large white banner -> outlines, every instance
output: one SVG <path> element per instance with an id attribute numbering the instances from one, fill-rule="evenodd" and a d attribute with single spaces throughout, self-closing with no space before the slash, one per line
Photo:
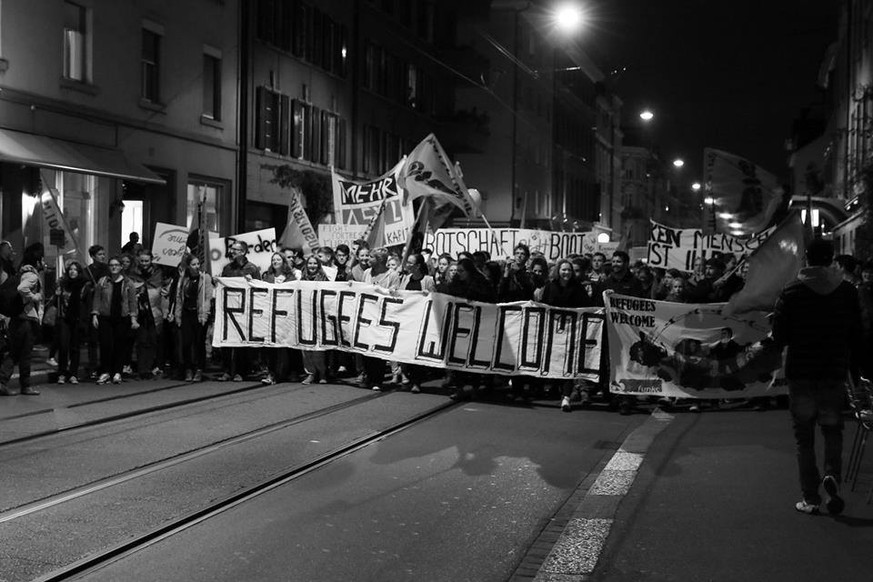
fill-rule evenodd
<path id="1" fill-rule="evenodd" d="M 691 228 L 679 229 L 666 226 L 650 220 L 651 227 L 648 245 L 647 264 L 651 267 L 658 267 L 668 269 L 674 268 L 681 271 L 691 272 L 697 257 L 706 260 L 714 256 L 732 254 L 738 257 L 749 254 L 760 246 L 774 229 L 769 229 L 751 238 L 743 239 L 724 234 L 708 234 L 699 229 Z"/>
<path id="2" fill-rule="evenodd" d="M 713 399 L 783 394 L 787 391 L 781 372 L 782 354 L 758 349 L 757 343 L 769 333 L 770 327 L 766 314 L 761 312 L 748 313 L 738 318 L 723 315 L 724 304 L 690 304 L 666 302 L 605 293 L 610 365 L 610 392 L 622 394 Z"/>
<path id="3" fill-rule="evenodd" d="M 332 173 L 334 208 L 337 223 L 345 225 L 361 225 L 365 227 L 378 215 L 384 199 L 385 203 L 381 218 L 384 223 L 384 246 L 391 246 L 405 243 L 415 220 L 412 205 L 398 185 L 397 175 L 403 163 L 402 161 L 392 170 L 378 179 L 368 182 L 360 183 L 344 179 L 335 172 Z"/>
<path id="4" fill-rule="evenodd" d="M 580 233 L 570 233 L 528 229 L 506 228 L 448 228 L 426 233 L 423 247 L 433 249 L 435 255 L 446 253 L 456 256 L 460 252 L 488 251 L 494 259 L 512 255 L 516 244 L 523 243 L 529 246 L 531 251 L 541 251 L 550 262 L 574 254 L 594 253 L 599 250 L 595 234 L 590 232 Z"/>
<path id="5" fill-rule="evenodd" d="M 280 249 L 277 243 L 275 228 L 271 228 L 239 234 L 224 238 L 210 238 L 209 247 L 211 255 L 211 272 L 215 275 L 220 275 L 224 266 L 230 262 L 228 254 L 230 248 L 234 242 L 239 241 L 247 242 L 248 248 L 247 259 L 259 267 L 262 273 L 269 267 L 272 254 Z"/>
<path id="6" fill-rule="evenodd" d="M 272 284 L 240 278 L 218 278 L 216 289 L 216 311 L 213 345 L 219 347 L 289 347 L 312 350 L 336 349 L 405 363 L 490 374 L 535 376 L 559 379 L 585 378 L 596 381 L 599 373 L 601 332 L 603 328 L 603 309 L 574 309 L 555 308 L 531 302 L 492 304 L 472 302 L 446 295 L 417 292 L 391 292 L 379 287 L 354 282 L 330 283 L 300 281 Z"/>
<path id="7" fill-rule="evenodd" d="M 157 222 L 155 227 L 152 245 L 153 263 L 175 267 L 179 264 L 186 251 L 189 232 L 185 227 L 181 226 Z"/>

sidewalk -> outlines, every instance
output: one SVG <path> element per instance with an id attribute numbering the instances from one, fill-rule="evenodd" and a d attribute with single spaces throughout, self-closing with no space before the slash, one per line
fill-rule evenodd
<path id="1" fill-rule="evenodd" d="M 844 485 L 842 494 L 848 505 L 842 516 L 800 514 L 792 507 L 800 497 L 790 416 L 784 409 L 765 412 L 726 411 L 701 414 L 677 414 L 668 429 L 653 443 L 636 481 L 617 511 L 615 526 L 591 579 L 609 581 L 734 581 L 781 580 L 802 581 L 839 580 L 873 580 L 873 504 L 866 504 L 867 494 L 873 484 L 873 450 L 867 450 L 855 493 Z M 855 421 L 847 422 L 844 434 L 844 458 L 848 457 L 855 431 Z"/>

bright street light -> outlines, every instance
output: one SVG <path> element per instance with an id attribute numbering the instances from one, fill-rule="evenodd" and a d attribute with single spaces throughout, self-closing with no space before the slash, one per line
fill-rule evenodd
<path id="1" fill-rule="evenodd" d="M 584 21 L 584 15 L 581 8 L 575 2 L 567 2 L 557 7 L 554 12 L 554 22 L 557 28 L 562 32 L 567 34 L 577 31 L 582 25 Z"/>
<path id="2" fill-rule="evenodd" d="M 684 165 L 684 160 L 680 159 L 676 159 L 672 162 L 674 167 L 678 168 L 682 168 Z"/>
<path id="3" fill-rule="evenodd" d="M 639 114 L 639 116 L 643 121 L 647 122 L 651 121 L 654 117 L 654 113 L 650 110 L 646 109 Z"/>
<path id="4" fill-rule="evenodd" d="M 691 186 L 692 190 L 696 192 L 698 192 L 701 188 L 702 187 L 700 183 L 698 182 L 694 182 Z"/>
<path id="5" fill-rule="evenodd" d="M 715 204 L 715 200 L 712 196 L 708 196 L 704 199 L 704 203 L 709 206 L 711 206 Z"/>

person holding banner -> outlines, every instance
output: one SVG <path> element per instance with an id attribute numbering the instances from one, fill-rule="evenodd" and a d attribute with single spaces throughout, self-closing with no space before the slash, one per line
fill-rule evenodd
<path id="1" fill-rule="evenodd" d="M 433 278 L 428 273 L 426 260 L 422 254 L 412 253 L 407 257 L 406 272 L 402 275 L 399 286 L 399 290 L 410 291 L 419 291 L 427 294 L 435 292 L 435 284 Z M 419 394 L 421 384 L 425 374 L 425 368 L 412 364 L 401 364 L 401 370 L 408 383 L 401 383 L 401 386 L 411 385 L 410 392 Z"/>
<path id="2" fill-rule="evenodd" d="M 349 280 L 353 281 L 364 282 L 365 271 L 370 268 L 371 261 L 370 252 L 370 247 L 366 241 L 360 241 L 355 252 L 356 260 L 355 264 L 352 267 L 349 276 Z"/>
<path id="3" fill-rule="evenodd" d="M 189 255 L 187 265 L 177 283 L 173 319 L 181 333 L 181 366 L 185 370 L 184 382 L 201 382 L 206 360 L 206 332 L 211 312 L 211 303 L 213 292 L 213 283 L 209 274 L 200 272 L 200 259 L 195 255 Z"/>
<path id="4" fill-rule="evenodd" d="M 266 361 L 267 373 L 261 380 L 262 384 L 268 385 L 275 384 L 277 380 L 286 376 L 291 360 L 291 348 L 269 348 L 262 351 Z M 282 253 L 276 252 L 272 254 L 270 267 L 263 274 L 262 280 L 268 283 L 282 283 L 297 280 L 294 272 Z"/>
<path id="5" fill-rule="evenodd" d="M 307 375 L 302 382 L 302 384 L 311 384 L 316 382 L 320 384 L 326 384 L 328 371 L 327 368 L 327 354 L 325 351 L 303 350 L 302 353 L 304 368 Z M 305 268 L 300 279 L 301 281 L 318 281 L 325 282 L 330 280 L 322 268 L 322 264 L 315 255 L 311 255 L 306 259 Z"/>
<path id="6" fill-rule="evenodd" d="M 386 248 L 374 249 L 372 253 L 368 253 L 370 268 L 365 271 L 363 282 L 381 287 L 390 291 L 397 289 L 400 283 L 400 276 L 394 271 L 388 269 L 387 264 L 389 254 Z M 385 361 L 381 359 L 363 355 L 363 366 L 364 370 L 363 387 L 369 388 L 375 391 L 380 391 L 385 375 Z"/>
<path id="7" fill-rule="evenodd" d="M 223 356 L 224 373 L 216 379 L 220 381 L 227 381 L 232 379 L 235 383 L 243 381 L 243 372 L 247 373 L 257 353 L 254 348 L 229 348 Z M 221 277 L 244 277 L 248 279 L 261 279 L 260 268 L 247 260 L 248 246 L 246 242 L 237 240 L 231 245 L 230 252 L 232 259 L 222 270 Z"/>
<path id="8" fill-rule="evenodd" d="M 542 292 L 542 303 L 556 307 L 571 308 L 581 308 L 591 306 L 591 301 L 584 287 L 574 276 L 572 263 L 565 258 L 557 262 L 556 276 L 545 285 Z M 569 413 L 572 409 L 570 399 L 574 385 L 573 380 L 562 380 L 561 385 L 561 410 Z M 563 327 L 564 321 L 559 324 Z"/>

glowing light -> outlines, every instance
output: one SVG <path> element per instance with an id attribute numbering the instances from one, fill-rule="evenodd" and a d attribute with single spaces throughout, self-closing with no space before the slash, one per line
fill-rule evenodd
<path id="1" fill-rule="evenodd" d="M 597 242 L 600 243 L 609 243 L 610 241 L 610 236 L 608 233 L 602 232 L 597 235 Z"/>
<path id="2" fill-rule="evenodd" d="M 713 197 L 709 196 L 708 196 L 704 199 L 704 203 L 707 205 L 711 206 L 715 204 L 715 200 Z"/>
<path id="3" fill-rule="evenodd" d="M 643 111 L 639 114 L 639 116 L 642 120 L 647 122 L 652 120 L 654 117 L 654 113 L 648 109 Z"/>
<path id="4" fill-rule="evenodd" d="M 729 220 L 733 218 L 735 216 L 731 213 L 726 212 L 722 212 L 717 214 L 718 217 L 724 220 Z"/>
<path id="5" fill-rule="evenodd" d="M 727 225 L 731 228 L 734 229 L 740 229 L 742 226 L 742 224 L 738 222 L 731 222 Z"/>
<path id="6" fill-rule="evenodd" d="M 554 13 L 554 21 L 557 28 L 565 33 L 571 33 L 576 31 L 584 24 L 584 15 L 580 7 L 576 3 L 568 2 L 558 7 Z"/>
<path id="7" fill-rule="evenodd" d="M 681 159 L 677 159 L 672 162 L 675 168 L 682 168 L 685 164 L 684 160 Z"/>
<path id="8" fill-rule="evenodd" d="M 700 190 L 702 186 L 701 185 L 699 182 L 694 182 L 691 186 L 692 190 L 693 190 L 696 192 Z"/>

